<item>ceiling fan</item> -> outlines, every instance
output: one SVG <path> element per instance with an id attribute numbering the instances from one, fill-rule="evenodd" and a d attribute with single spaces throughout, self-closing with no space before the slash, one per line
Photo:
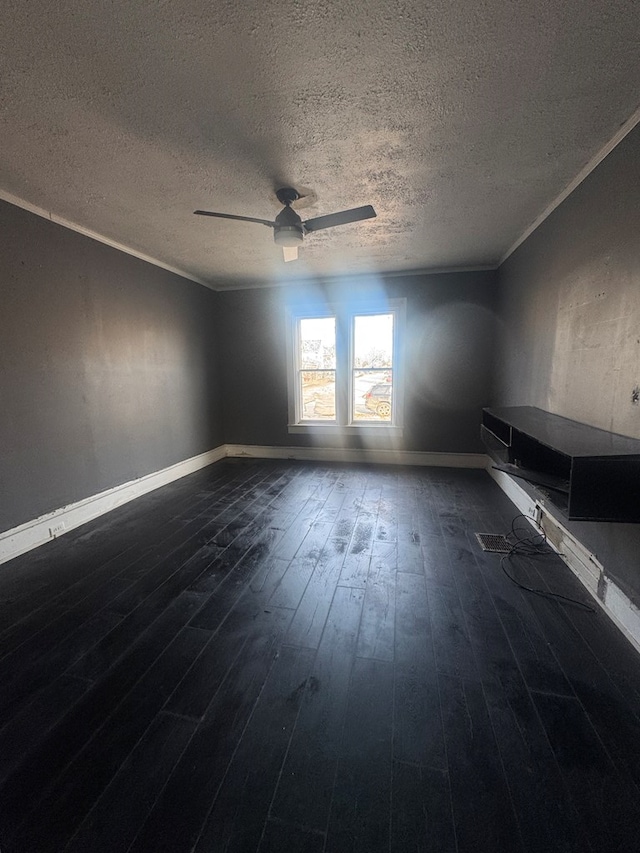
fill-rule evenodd
<path id="1" fill-rule="evenodd" d="M 259 223 L 273 228 L 275 243 L 283 247 L 284 262 L 296 260 L 298 256 L 298 248 L 303 242 L 304 234 L 328 228 L 376 217 L 376 212 L 372 206 L 368 205 L 303 221 L 291 205 L 301 197 L 295 189 L 288 187 L 277 190 L 276 195 L 279 201 L 285 205 L 282 211 L 276 216 L 275 221 L 243 216 L 200 210 L 193 211 L 198 215 Z"/>

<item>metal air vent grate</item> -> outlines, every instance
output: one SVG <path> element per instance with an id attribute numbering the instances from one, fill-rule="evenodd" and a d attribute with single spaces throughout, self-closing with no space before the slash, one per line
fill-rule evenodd
<path id="1" fill-rule="evenodd" d="M 504 535 L 498 534 L 476 533 L 476 537 L 478 540 L 480 545 L 484 551 L 506 554 L 512 550 L 512 547 Z"/>

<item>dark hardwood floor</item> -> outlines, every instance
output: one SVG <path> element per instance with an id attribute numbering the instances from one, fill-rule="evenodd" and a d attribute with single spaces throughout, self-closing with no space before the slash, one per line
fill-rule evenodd
<path id="1" fill-rule="evenodd" d="M 0 850 L 4 853 L 130 853 L 259 851 L 263 853 L 401 853 L 405 851 L 629 853 L 640 848 L 640 660 L 604 615 L 521 591 L 502 573 L 499 556 L 480 550 L 474 532 L 508 533 L 516 511 L 483 471 L 377 468 L 229 460 L 169 485 L 0 568 Z M 589 602 L 588 596 L 559 558 L 550 553 L 510 560 L 510 569 L 527 585 L 553 590 Z"/>

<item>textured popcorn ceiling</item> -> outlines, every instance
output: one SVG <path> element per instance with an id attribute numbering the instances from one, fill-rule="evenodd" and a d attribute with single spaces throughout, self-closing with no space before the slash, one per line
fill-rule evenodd
<path id="1" fill-rule="evenodd" d="M 640 102 L 640 13 L 634 0 L 435 0 L 285 2 L 281 0 L 105 0 L 101 2 L 46 0 L 5 0 L 0 38 L 0 189 L 218 287 L 286 279 L 300 275 L 493 265 L 627 119 Z M 285 265 L 269 229 L 259 225 L 194 217 L 196 207 L 272 219 L 279 209 L 273 189 L 286 184 L 311 190 L 303 219 L 371 202 L 379 218 L 308 235 L 299 262 Z"/>

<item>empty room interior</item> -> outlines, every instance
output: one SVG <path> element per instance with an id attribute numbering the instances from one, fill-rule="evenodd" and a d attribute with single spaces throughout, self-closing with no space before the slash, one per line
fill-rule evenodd
<path id="1" fill-rule="evenodd" d="M 632 0 L 440 2 L 199 2 L 6 2 L 0 38 L 0 849 L 4 853 L 405 853 L 589 853 L 640 850 L 640 15 Z"/>

